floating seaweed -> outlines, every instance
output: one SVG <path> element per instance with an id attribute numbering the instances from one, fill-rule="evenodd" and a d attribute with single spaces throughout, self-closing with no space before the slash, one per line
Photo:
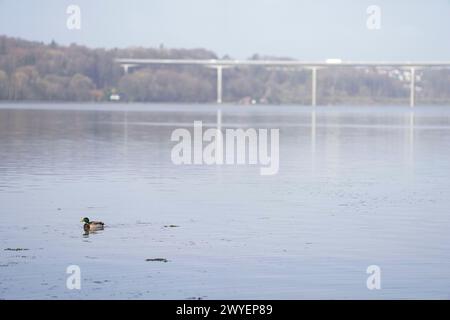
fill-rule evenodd
<path id="1" fill-rule="evenodd" d="M 152 258 L 150 259 L 146 259 L 146 261 L 151 262 L 162 262 L 167 263 L 168 261 L 167 259 L 163 258 Z"/>

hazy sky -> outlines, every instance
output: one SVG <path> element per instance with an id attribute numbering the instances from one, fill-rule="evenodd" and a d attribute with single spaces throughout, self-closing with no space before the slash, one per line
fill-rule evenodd
<path id="1" fill-rule="evenodd" d="M 329 58 L 338 58 L 349 60 L 450 60 L 450 0 L 235 0 L 28 0 L 0 0 L 0 34 L 47 42 L 53 39 L 62 44 L 76 43 L 98 47 L 158 46 L 162 43 L 167 47 L 201 47 L 213 50 L 220 55 L 228 54 L 236 58 L 245 58 L 254 54 L 285 56 L 308 60 L 321 60 Z M 77 4 L 81 9 L 81 30 L 68 30 L 66 26 L 67 16 L 66 9 L 69 4 Z M 366 8 L 371 5 L 378 5 L 381 9 L 381 30 L 369 30 L 366 25 L 367 17 Z"/>

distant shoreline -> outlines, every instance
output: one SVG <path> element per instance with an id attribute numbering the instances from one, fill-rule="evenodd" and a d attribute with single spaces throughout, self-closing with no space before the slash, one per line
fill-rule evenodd
<path id="1" fill-rule="evenodd" d="M 78 45 L 63 46 L 54 42 L 47 44 L 3 36 L 0 36 L 0 101 L 30 101 L 34 103 L 63 102 L 109 102 L 158 103 L 179 103 L 183 104 L 210 103 L 217 101 L 217 78 L 216 71 L 202 66 L 186 66 L 182 65 L 166 66 L 136 66 L 126 72 L 116 62 L 116 58 L 155 59 L 232 59 L 232 57 L 218 57 L 216 53 L 206 49 L 133 48 L 121 49 L 94 49 Z M 410 71 L 395 67 L 386 69 L 367 67 L 355 69 L 323 68 L 317 74 L 317 105 L 378 105 L 385 104 L 406 105 L 410 96 Z M 267 68 L 262 66 L 241 67 L 223 69 L 222 99 L 223 103 L 269 105 L 310 105 L 312 100 L 310 70 L 300 69 Z M 419 70 L 415 73 L 416 103 L 425 105 L 450 104 L 450 70 L 428 70 Z M 255 54 L 248 60 L 281 59 L 285 58 L 260 56 Z"/>

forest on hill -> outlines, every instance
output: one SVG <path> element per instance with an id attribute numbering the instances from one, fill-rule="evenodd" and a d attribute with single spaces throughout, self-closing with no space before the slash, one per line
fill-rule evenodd
<path id="1" fill-rule="evenodd" d="M 54 41 L 48 44 L 0 36 L 0 100 L 15 101 L 108 101 L 112 94 L 119 94 L 122 101 L 139 102 L 159 102 L 204 103 L 216 101 L 216 75 L 214 70 L 198 66 L 152 66 L 133 69 L 130 73 L 126 74 L 113 60 L 117 58 L 214 59 L 229 57 L 219 57 L 213 52 L 203 49 L 169 49 L 162 46 L 155 48 L 93 49 L 74 44 L 67 46 L 59 45 Z M 398 70 L 381 70 L 374 68 L 344 69 L 321 69 L 318 73 L 318 104 L 387 103 L 407 103 L 409 95 L 408 71 Z M 292 70 L 277 68 L 250 67 L 224 69 L 223 78 L 223 102 L 242 103 L 250 102 L 276 104 L 310 104 L 311 74 L 309 70 Z M 450 70 L 422 70 L 417 73 L 417 100 L 421 103 L 450 103 Z M 259 59 L 268 58 L 255 55 L 249 59 Z"/>

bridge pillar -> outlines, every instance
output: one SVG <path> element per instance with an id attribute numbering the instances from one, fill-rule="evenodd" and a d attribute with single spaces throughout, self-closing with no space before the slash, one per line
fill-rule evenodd
<path id="1" fill-rule="evenodd" d="M 124 74 L 128 74 L 131 68 L 136 66 L 136 64 L 121 64 L 122 69 L 123 67 Z"/>
<path id="2" fill-rule="evenodd" d="M 411 76 L 410 83 L 410 107 L 414 107 L 415 105 L 415 72 L 416 68 L 415 67 L 411 67 L 410 72 L 410 78 Z"/>
<path id="3" fill-rule="evenodd" d="M 316 106 L 317 98 L 317 67 L 314 67 L 311 69 L 312 73 L 312 86 L 311 101 L 311 105 L 315 107 Z"/>
<path id="4" fill-rule="evenodd" d="M 222 103 L 222 75 L 223 67 L 219 65 L 215 67 L 217 71 L 217 103 L 220 104 Z"/>
<path id="5" fill-rule="evenodd" d="M 216 100 L 217 104 L 221 104 L 222 102 L 222 77 L 223 69 L 226 68 L 227 68 L 227 66 L 221 65 L 211 65 L 206 67 L 216 69 L 217 77 L 217 95 Z"/>

